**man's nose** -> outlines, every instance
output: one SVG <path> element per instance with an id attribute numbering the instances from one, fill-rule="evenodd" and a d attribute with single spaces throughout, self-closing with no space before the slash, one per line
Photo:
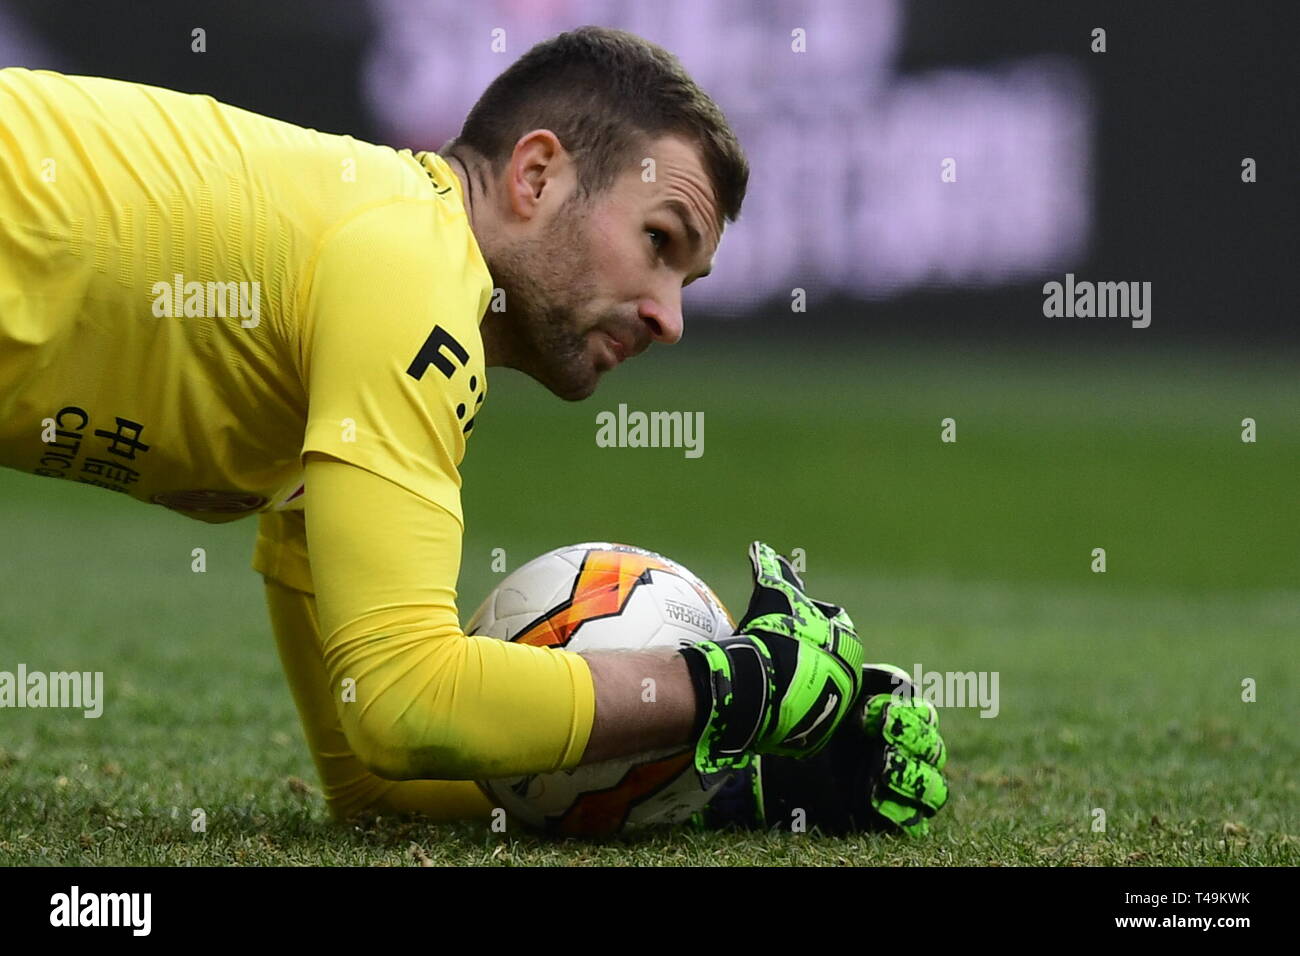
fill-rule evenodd
<path id="1" fill-rule="evenodd" d="M 684 324 L 680 293 L 671 297 L 659 297 L 643 302 L 640 312 L 641 318 L 648 328 L 653 339 L 664 344 L 674 344 L 682 338 Z"/>

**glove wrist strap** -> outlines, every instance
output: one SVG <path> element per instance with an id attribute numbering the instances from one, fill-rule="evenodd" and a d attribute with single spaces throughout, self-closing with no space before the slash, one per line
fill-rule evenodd
<path id="1" fill-rule="evenodd" d="M 752 749 L 768 703 L 766 674 L 760 653 L 749 642 L 732 638 L 724 643 L 703 642 L 679 649 L 686 659 L 696 696 L 696 715 L 692 738 L 696 743 L 695 766 L 707 786 L 721 774 L 748 767 L 753 758 Z"/>

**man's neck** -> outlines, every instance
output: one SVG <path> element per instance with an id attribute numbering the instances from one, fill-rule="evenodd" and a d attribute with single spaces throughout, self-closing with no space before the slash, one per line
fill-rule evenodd
<path id="1" fill-rule="evenodd" d="M 482 195 L 482 191 L 474 188 L 473 177 L 467 164 L 458 156 L 451 152 L 439 152 L 441 156 L 461 182 L 463 202 L 471 229 L 482 251 L 484 237 L 478 231 L 475 216 L 476 201 Z M 506 365 L 501 341 L 504 331 L 499 316 L 494 316 L 490 309 L 480 319 L 480 331 L 485 351 L 485 363 L 487 367 Z"/>
<path id="2" fill-rule="evenodd" d="M 440 154 L 444 160 L 450 167 L 461 183 L 461 193 L 468 218 L 472 229 L 474 225 L 474 203 L 475 197 L 472 185 L 472 178 L 465 163 L 458 157 L 453 154 Z"/>

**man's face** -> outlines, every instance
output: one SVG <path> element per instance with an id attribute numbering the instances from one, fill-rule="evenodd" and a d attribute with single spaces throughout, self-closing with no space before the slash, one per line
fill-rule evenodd
<path id="1" fill-rule="evenodd" d="M 511 365 L 525 371 L 563 399 L 578 400 L 593 394 L 601 375 L 656 341 L 671 345 L 683 335 L 682 287 L 708 273 L 721 233 L 710 181 L 693 146 L 677 137 L 664 137 L 650 145 L 645 154 L 654 160 L 654 182 L 644 182 L 641 163 L 622 174 L 606 191 L 579 201 L 573 193 L 548 218 L 539 217 L 527 233 L 498 249 L 489 264 L 496 283 L 505 291 L 511 338 Z"/>

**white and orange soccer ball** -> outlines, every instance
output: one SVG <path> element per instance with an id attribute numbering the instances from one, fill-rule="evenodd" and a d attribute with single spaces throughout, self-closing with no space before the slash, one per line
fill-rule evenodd
<path id="1" fill-rule="evenodd" d="M 465 627 L 468 634 L 579 652 L 603 649 L 648 649 L 716 639 L 734 633 L 735 621 L 710 588 L 687 568 L 659 554 L 633 546 L 610 543 L 585 543 L 559 548 L 535 558 L 508 575 L 483 602 Z M 566 835 L 600 836 L 633 827 L 684 822 L 706 804 L 721 783 L 706 790 L 694 768 L 692 749 L 684 746 L 557 772 L 478 782 L 490 799 L 513 818 L 534 829 Z"/>

